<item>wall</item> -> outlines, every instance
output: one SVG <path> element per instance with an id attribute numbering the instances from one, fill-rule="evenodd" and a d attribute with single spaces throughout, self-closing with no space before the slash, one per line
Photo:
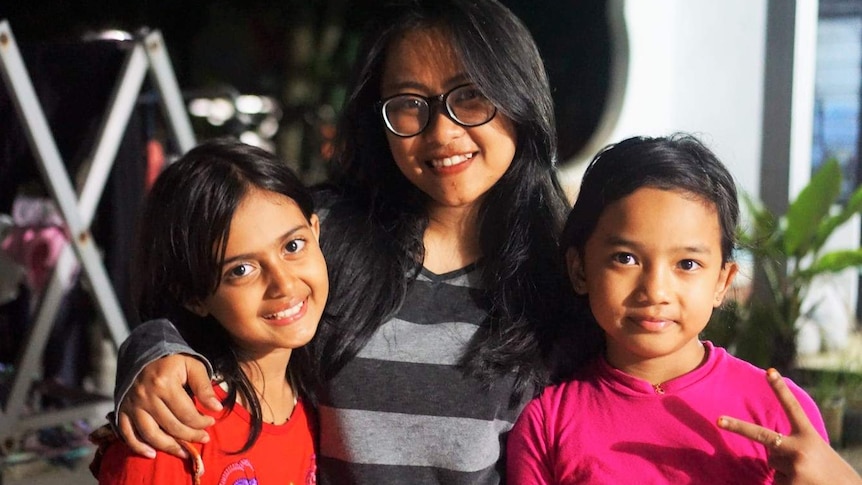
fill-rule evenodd
<path id="1" fill-rule="evenodd" d="M 622 97 L 619 118 L 603 140 L 597 140 L 593 148 L 637 134 L 661 135 L 676 131 L 689 131 L 700 136 L 728 166 L 743 189 L 756 193 L 759 179 L 766 13 L 766 0 L 648 0 L 631 0 L 621 3 L 628 37 L 628 57 L 627 80 Z M 574 194 L 584 163 L 575 163 L 564 175 L 568 187 Z M 577 162 L 582 162 L 594 153 L 593 149 Z"/>

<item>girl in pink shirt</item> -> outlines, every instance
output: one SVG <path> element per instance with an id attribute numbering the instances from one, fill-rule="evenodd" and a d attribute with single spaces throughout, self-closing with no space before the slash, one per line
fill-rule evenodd
<path id="1" fill-rule="evenodd" d="M 574 291 L 590 311 L 588 316 L 574 323 L 589 326 L 573 329 L 572 334 L 600 328 L 605 340 L 604 352 L 587 366 L 574 372 L 571 380 L 548 389 L 526 407 L 510 435 L 508 446 L 508 480 L 516 484 L 573 483 L 716 483 L 752 484 L 773 483 L 778 477 L 770 462 L 771 456 L 789 450 L 797 421 L 810 421 L 815 448 L 827 440 L 822 418 L 811 398 L 791 381 L 783 381 L 803 411 L 788 417 L 762 370 L 699 338 L 713 311 L 723 300 L 738 269 L 731 258 L 739 210 L 733 177 L 709 149 L 691 136 L 679 135 L 666 138 L 632 138 L 607 148 L 596 156 L 585 173 L 579 196 L 565 226 L 562 243 Z M 763 431 L 759 435 L 727 433 L 715 425 L 723 415 L 725 428 L 745 421 Z"/>

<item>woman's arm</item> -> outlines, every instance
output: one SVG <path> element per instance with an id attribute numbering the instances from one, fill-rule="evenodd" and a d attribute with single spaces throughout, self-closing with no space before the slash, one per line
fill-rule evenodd
<path id="1" fill-rule="evenodd" d="M 190 348 L 168 320 L 161 319 L 147 322 L 135 328 L 130 336 L 121 346 L 118 357 L 117 379 L 115 389 L 115 424 L 121 436 L 135 453 L 152 458 L 156 455 L 154 448 L 181 457 L 186 457 L 186 453 L 176 439 L 199 442 L 207 442 L 209 437 L 203 429 L 213 424 L 213 418 L 198 412 L 189 393 L 197 397 L 203 405 L 216 412 L 222 407 L 212 390 L 210 375 L 211 369 L 209 362 Z"/>

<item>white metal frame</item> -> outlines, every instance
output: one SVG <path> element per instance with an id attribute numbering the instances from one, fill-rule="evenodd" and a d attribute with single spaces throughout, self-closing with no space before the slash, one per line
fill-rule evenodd
<path id="1" fill-rule="evenodd" d="M 179 88 L 160 31 L 144 32 L 134 40 L 125 60 L 89 160 L 90 169 L 79 197 L 75 193 L 7 20 L 0 20 L 0 72 L 19 116 L 42 177 L 65 222 L 71 243 L 63 249 L 26 338 L 8 396 L 0 414 L 0 440 L 13 436 L 27 430 L 53 426 L 79 419 L 103 416 L 113 407 L 111 401 L 102 399 L 90 404 L 45 412 L 27 412 L 26 400 L 33 382 L 41 377 L 41 359 L 62 299 L 74 283 L 72 279 L 77 261 L 89 285 L 88 289 L 116 347 L 128 336 L 128 327 L 90 231 L 90 226 L 144 80 L 148 72 L 159 94 L 159 100 L 170 129 L 181 152 L 185 152 L 194 146 L 195 139 Z"/>

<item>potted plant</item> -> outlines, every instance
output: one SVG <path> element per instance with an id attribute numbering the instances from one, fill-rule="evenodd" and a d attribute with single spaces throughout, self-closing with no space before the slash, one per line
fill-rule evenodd
<path id="1" fill-rule="evenodd" d="M 802 304 L 815 276 L 862 267 L 862 249 L 823 251 L 824 245 L 834 230 L 862 210 L 862 187 L 856 189 L 845 204 L 838 202 L 842 184 L 841 170 L 838 162 L 831 158 L 815 173 L 808 184 L 789 205 L 786 215 L 777 216 L 756 199 L 744 194 L 743 201 L 751 221 L 739 233 L 740 248 L 750 253 L 755 267 L 754 283 L 755 289 L 750 297 L 729 302 L 714 313 L 712 322 L 707 327 L 704 337 L 728 348 L 737 356 L 762 367 L 774 367 L 785 373 L 792 370 L 796 356 L 797 321 L 801 315 Z"/>
<path id="2" fill-rule="evenodd" d="M 847 401 L 844 372 L 832 370 L 821 370 L 807 373 L 807 378 L 803 377 L 800 383 L 807 391 L 817 404 L 823 418 L 830 442 L 835 447 L 840 447 L 843 442 L 845 414 Z"/>

